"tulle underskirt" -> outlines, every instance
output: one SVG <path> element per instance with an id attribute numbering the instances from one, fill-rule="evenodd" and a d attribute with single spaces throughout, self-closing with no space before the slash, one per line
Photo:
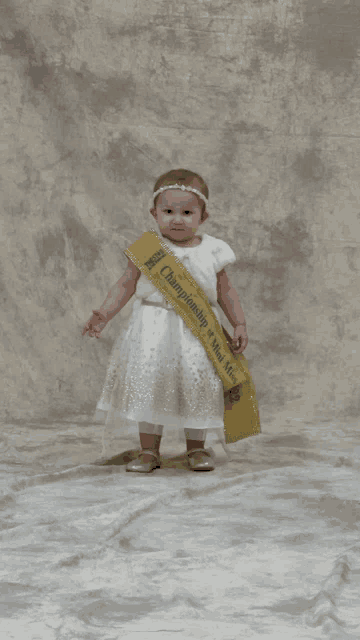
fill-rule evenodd
<path id="1" fill-rule="evenodd" d="M 168 309 L 144 304 L 137 298 L 134 303 L 128 324 L 115 341 L 108 365 L 104 387 L 96 408 L 105 423 L 105 428 L 120 432 L 127 436 L 139 438 L 139 421 L 164 425 L 163 438 L 185 443 L 184 429 L 206 429 L 206 443 L 224 441 L 224 407 L 223 384 L 204 348 L 178 314 L 168 304 Z M 214 305 L 213 309 L 220 323 L 220 313 Z"/>

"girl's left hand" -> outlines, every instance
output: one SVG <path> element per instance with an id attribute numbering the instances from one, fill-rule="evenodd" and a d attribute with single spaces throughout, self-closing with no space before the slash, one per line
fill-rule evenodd
<path id="1" fill-rule="evenodd" d="M 236 354 L 242 353 L 245 349 L 248 343 L 248 338 L 247 334 L 246 325 L 239 325 L 234 328 L 234 334 L 232 346 L 233 353 Z"/>

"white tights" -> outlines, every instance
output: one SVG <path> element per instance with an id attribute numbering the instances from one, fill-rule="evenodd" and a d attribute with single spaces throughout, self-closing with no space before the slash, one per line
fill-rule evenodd
<path id="1" fill-rule="evenodd" d="M 163 425 L 159 424 L 154 424 L 147 422 L 143 421 L 139 423 L 139 432 L 142 433 L 157 435 L 163 435 Z M 184 429 L 186 439 L 205 441 L 206 435 L 206 429 Z"/>

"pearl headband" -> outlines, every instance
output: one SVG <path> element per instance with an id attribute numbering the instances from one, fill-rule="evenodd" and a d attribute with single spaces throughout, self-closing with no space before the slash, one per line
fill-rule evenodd
<path id="1" fill-rule="evenodd" d="M 200 197 L 205 203 L 207 206 L 208 204 L 208 199 L 198 190 L 190 186 L 181 185 L 175 184 L 176 185 L 171 185 L 162 187 L 155 192 L 153 194 L 153 200 L 155 201 L 156 196 L 166 190 L 171 189 L 179 189 L 183 191 L 189 191 L 194 193 Z"/>

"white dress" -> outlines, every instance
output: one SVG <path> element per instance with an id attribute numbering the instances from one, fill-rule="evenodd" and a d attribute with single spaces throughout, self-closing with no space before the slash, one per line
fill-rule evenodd
<path id="1" fill-rule="evenodd" d="M 142 421 L 164 425 L 164 433 L 183 441 L 185 428 L 215 430 L 220 439 L 224 429 L 224 407 L 223 384 L 203 346 L 163 296 L 145 275 L 141 274 L 137 284 L 135 300 L 127 329 L 116 340 L 111 354 L 104 387 L 96 409 L 107 412 L 105 426 L 118 423 L 120 429 L 126 424 L 126 433 L 139 434 L 138 422 Z M 227 243 L 203 232 L 201 244 L 191 247 L 179 247 L 163 236 L 163 241 L 182 262 L 205 292 L 220 323 L 221 319 L 217 301 L 217 273 L 227 265 L 236 261 L 236 255 Z M 144 299 L 163 306 L 150 306 L 142 303 Z"/>

